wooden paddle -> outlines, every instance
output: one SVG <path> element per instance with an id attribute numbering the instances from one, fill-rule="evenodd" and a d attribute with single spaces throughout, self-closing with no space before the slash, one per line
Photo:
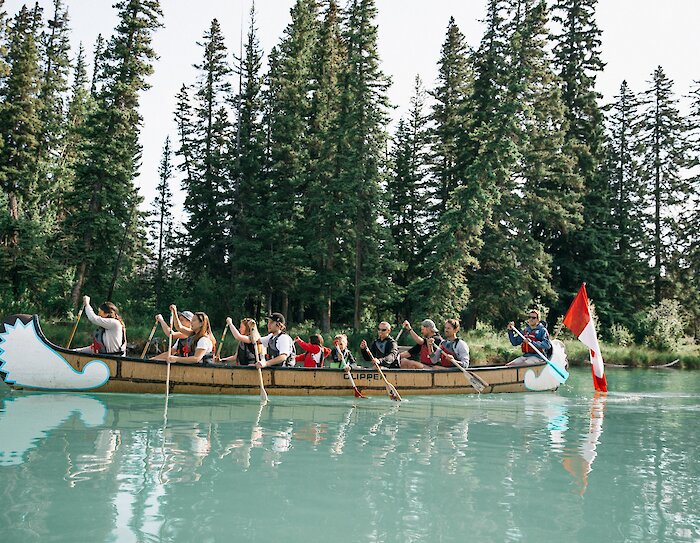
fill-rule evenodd
<path id="1" fill-rule="evenodd" d="M 225 325 L 225 327 L 221 337 L 221 340 L 218 347 L 216 354 L 216 360 L 220 360 L 220 355 L 224 342 L 228 328 L 228 325 Z"/>
<path id="2" fill-rule="evenodd" d="M 268 402 L 268 395 L 264 387 L 264 383 L 261 368 L 257 367 L 258 372 L 259 376 L 260 388 L 260 394 L 261 402 L 266 403 Z M 256 342 L 255 354 L 256 362 L 261 361 L 262 359 L 262 342 L 258 339 Z"/>
<path id="3" fill-rule="evenodd" d="M 451 363 L 458 368 L 465 376 L 474 389 L 476 389 L 479 394 L 489 385 L 479 377 L 473 373 L 467 370 L 462 366 L 453 358 Z"/>
<path id="4" fill-rule="evenodd" d="M 141 359 L 144 359 L 149 347 L 152 340 L 158 324 L 158 319 L 156 319 L 147 341 L 141 354 Z"/>
<path id="5" fill-rule="evenodd" d="M 375 362 L 376 359 L 373 357 L 369 349 L 370 348 L 365 347 L 365 351 L 372 361 L 385 383 L 387 392 L 389 398 L 395 401 L 402 401 L 401 397 L 394 385 L 389 382 L 385 376 L 378 362 Z"/>
<path id="6" fill-rule="evenodd" d="M 338 354 L 344 367 L 344 369 L 347 373 L 351 384 L 354 390 L 354 396 L 358 398 L 367 398 L 362 393 L 357 387 L 352 376 L 351 371 L 350 365 L 346 363 L 344 356 L 340 348 L 337 343 L 335 343 L 338 351 Z"/>
<path id="7" fill-rule="evenodd" d="M 169 396 L 170 367 L 171 363 L 170 359 L 172 348 L 173 326 L 174 325 L 172 312 L 171 314 L 169 323 L 170 327 L 170 332 L 168 338 L 168 348 L 166 380 L 166 414 L 167 412 L 167 400 Z"/>
<path id="8" fill-rule="evenodd" d="M 84 307 L 81 307 L 78 313 L 77 318 L 68 342 L 66 346 L 67 349 L 69 349 L 75 334 L 82 315 Z"/>
<path id="9" fill-rule="evenodd" d="M 552 368 L 557 376 L 557 379 L 563 384 L 567 379 L 569 375 L 568 371 L 564 369 L 561 369 L 556 366 L 538 349 L 534 345 L 530 340 L 521 333 L 517 327 L 513 326 L 512 330 L 513 329 L 516 333 L 519 336 L 525 341 L 526 341 L 531 348 Z"/>

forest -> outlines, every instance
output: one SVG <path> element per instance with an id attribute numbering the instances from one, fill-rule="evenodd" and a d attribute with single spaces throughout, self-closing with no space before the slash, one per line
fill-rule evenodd
<path id="1" fill-rule="evenodd" d="M 84 294 L 115 302 L 130 322 L 149 322 L 170 305 L 207 312 L 215 323 L 280 310 L 291 323 L 308 323 L 319 330 L 363 329 L 378 322 L 460 317 L 465 327 L 502 326 L 531 307 L 541 307 L 553 328 L 585 281 L 603 337 L 615 340 L 696 336 L 700 309 L 700 221 L 697 168 L 700 157 L 700 83 L 678 90 L 661 66 L 650 66 L 646 88 L 633 89 L 622 79 L 614 101 L 604 104 L 595 80 L 604 69 L 595 0 L 486 0 L 483 13 L 485 32 L 473 49 L 453 19 L 447 21 L 443 45 L 435 54 L 439 76 L 428 88 L 418 73 L 408 111 L 390 131 L 392 106 L 387 97 L 392 75 L 382 72 L 378 50 L 375 0 L 297 0 L 284 33 L 270 52 L 261 50 L 253 6 L 242 45 L 227 44 L 217 19 L 202 31 L 196 79 L 182 82 L 173 116 L 178 131 L 163 140 L 156 199 L 147 203 L 139 192 L 141 96 L 147 92 L 156 54 L 151 42 L 164 20 L 159 0 L 120 0 L 113 5 L 120 19 L 111 36 L 98 36 L 91 57 L 70 47 L 70 14 L 61 0 L 46 14 L 37 3 L 7 14 L 0 4 L 0 314 L 36 313 L 47 319 L 72 319 Z M 173 191 L 185 191 L 183 224 L 173 221 Z"/>

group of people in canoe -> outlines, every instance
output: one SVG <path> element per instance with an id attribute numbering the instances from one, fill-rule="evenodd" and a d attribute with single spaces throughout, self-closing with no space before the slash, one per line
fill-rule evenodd
<path id="1" fill-rule="evenodd" d="M 166 337 L 172 336 L 170 349 L 152 359 L 193 364 L 199 363 L 253 365 L 261 368 L 279 365 L 284 366 L 360 368 L 348 346 L 348 338 L 344 333 L 334 336 L 332 349 L 325 346 L 322 334 L 312 334 L 308 341 L 287 334 L 286 319 L 280 312 L 271 313 L 267 318 L 267 335 L 261 337 L 256 321 L 250 318 L 243 318 L 237 327 L 229 316 L 225 324 L 239 344 L 234 356 L 218 359 L 217 346 L 208 315 L 203 312 L 180 311 L 172 304 L 169 323 L 160 314 L 155 317 Z M 404 321 L 399 335 L 407 331 L 416 345 L 401 353 L 396 339 L 391 336 L 392 325 L 385 321 L 379 322 L 376 338 L 370 342 L 363 339 L 359 345 L 363 360 L 385 368 L 446 370 L 458 365 L 467 369 L 470 360 L 469 347 L 458 335 L 461 326 L 457 319 L 447 319 L 443 324 L 444 338 L 440 334 L 434 320 L 426 319 L 421 322 L 419 333 L 414 330 L 408 320 Z M 116 306 L 109 301 L 100 305 L 96 314 L 90 303 L 90 296 L 83 296 L 83 303 L 86 316 L 97 328 L 93 335 L 93 344 L 76 350 L 83 352 L 126 356 L 127 344 L 125 324 Z M 530 310 L 528 314 L 528 321 L 521 332 L 511 321 L 506 328 L 512 345 L 521 347 L 523 354 L 507 365 L 525 365 L 536 363 L 543 353 L 549 353 L 551 346 L 548 331 L 537 310 Z"/>

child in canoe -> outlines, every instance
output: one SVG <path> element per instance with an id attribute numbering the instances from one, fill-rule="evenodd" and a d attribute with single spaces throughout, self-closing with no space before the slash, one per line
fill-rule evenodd
<path id="1" fill-rule="evenodd" d="M 297 343 L 304 352 L 296 356 L 296 362 L 303 362 L 303 367 L 322 367 L 327 356 L 330 354 L 331 350 L 324 346 L 324 341 L 321 334 L 312 334 L 309 339 L 308 343 L 303 341 L 297 336 L 294 341 Z"/>

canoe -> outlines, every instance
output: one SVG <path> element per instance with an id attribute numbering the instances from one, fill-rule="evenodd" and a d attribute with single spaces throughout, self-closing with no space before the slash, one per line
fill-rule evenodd
<path id="1" fill-rule="evenodd" d="M 165 394 L 168 365 L 165 361 L 142 360 L 138 358 L 75 352 L 53 344 L 43 335 L 37 315 L 12 315 L 0 322 L 0 378 L 14 390 L 78 391 Z M 260 393 L 258 373 L 254 367 L 172 363 L 170 367 L 169 393 L 181 394 L 256 395 Z M 267 394 L 294 396 L 345 396 L 354 394 L 345 370 L 329 368 L 276 367 L 262 370 Z M 560 385 L 551 367 L 545 361 L 523 367 L 489 366 L 472 367 L 468 369 L 488 385 L 481 393 L 518 392 L 554 390 Z M 402 395 L 472 394 L 477 392 L 462 372 L 455 368 L 447 371 L 385 369 L 384 374 Z M 352 370 L 352 375 L 357 386 L 365 395 L 386 395 L 385 385 L 376 369 Z M 566 355 L 563 344 L 555 340 L 552 362 L 566 367 Z"/>

